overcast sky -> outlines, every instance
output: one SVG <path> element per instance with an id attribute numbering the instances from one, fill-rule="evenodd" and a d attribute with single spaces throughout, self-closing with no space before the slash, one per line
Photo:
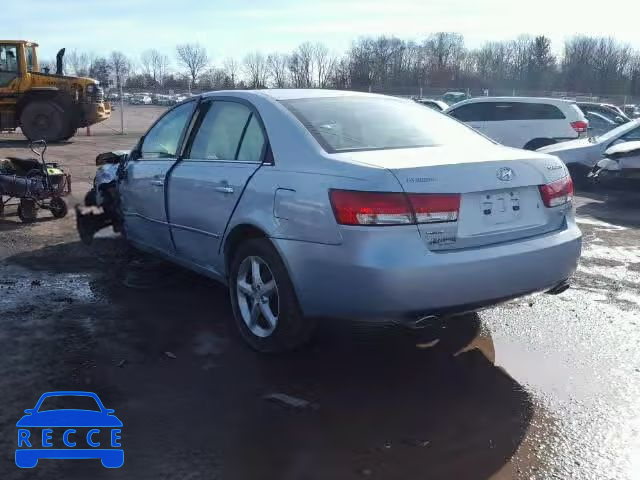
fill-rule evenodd
<path id="1" fill-rule="evenodd" d="M 122 50 L 135 60 L 144 49 L 157 48 L 174 57 L 175 45 L 182 42 L 199 42 L 206 47 L 213 62 L 220 62 L 227 56 L 240 57 L 249 51 L 289 51 L 305 40 L 322 41 L 336 53 L 342 53 L 357 36 L 383 34 L 420 40 L 432 31 L 455 31 L 463 34 L 468 47 L 476 47 L 487 41 L 513 38 L 520 34 L 545 34 L 551 37 L 555 51 L 561 51 L 563 38 L 577 34 L 609 35 L 640 49 L 640 16 L 634 0 L 620 0 L 612 3 L 590 0 L 369 0 L 309 0 L 305 1 L 283 0 L 109 0 L 102 2 L 79 0 L 5 0 L 1 6 L 2 38 L 34 40 L 40 44 L 41 59 L 53 58 L 60 47 L 106 54 L 113 49 Z"/>

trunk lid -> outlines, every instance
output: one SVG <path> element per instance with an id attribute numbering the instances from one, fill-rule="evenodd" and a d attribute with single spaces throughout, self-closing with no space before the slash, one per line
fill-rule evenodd
<path id="1" fill-rule="evenodd" d="M 569 174 L 563 163 L 557 158 L 535 152 L 490 145 L 487 149 L 471 150 L 461 147 L 438 147 L 342 153 L 335 155 L 344 159 L 387 169 L 395 175 L 406 194 L 460 194 L 460 207 L 457 221 L 422 224 L 418 225 L 420 233 L 428 248 L 434 251 L 454 250 L 477 247 L 529 237 L 553 231 L 562 227 L 567 206 L 548 208 L 544 205 L 538 187 L 563 178 Z"/>

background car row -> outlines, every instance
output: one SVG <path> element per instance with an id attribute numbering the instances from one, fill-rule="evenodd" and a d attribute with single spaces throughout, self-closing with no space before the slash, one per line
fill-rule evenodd
<path id="1" fill-rule="evenodd" d="M 576 102 L 564 99 L 529 97 L 477 97 L 466 99 L 447 107 L 444 101 L 420 98 L 414 100 L 427 107 L 440 111 L 456 118 L 495 141 L 510 147 L 539 151 L 557 156 L 566 164 L 577 186 L 584 188 L 602 179 L 602 173 L 606 172 L 625 179 L 636 178 L 636 169 L 629 170 L 623 162 L 612 161 L 608 156 L 625 157 L 627 164 L 635 166 L 635 160 L 630 163 L 629 158 L 635 159 L 639 154 L 634 148 L 625 147 L 623 153 L 611 149 L 624 142 L 636 142 L 640 140 L 640 113 L 635 105 L 625 105 L 621 107 L 612 104 L 595 102 Z M 601 170 L 606 163 L 610 170 Z M 610 160 L 601 164 L 603 158 Z"/>

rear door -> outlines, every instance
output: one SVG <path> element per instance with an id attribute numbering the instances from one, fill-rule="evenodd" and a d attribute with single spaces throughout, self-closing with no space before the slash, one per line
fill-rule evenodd
<path id="1" fill-rule="evenodd" d="M 156 122 L 142 139 L 140 144 L 126 165 L 125 176 L 119 183 L 119 190 L 127 235 L 131 240 L 164 252 L 171 252 L 172 246 L 165 207 L 165 191 L 167 174 L 176 161 L 181 144 L 197 102 L 194 100 L 177 106 L 170 110 Z"/>
<path id="2" fill-rule="evenodd" d="M 168 210 L 173 238 L 178 254 L 203 267 L 216 272 L 220 272 L 219 253 L 220 242 L 228 222 L 248 181 L 261 164 L 267 148 L 267 140 L 261 120 L 251 105 L 228 97 L 204 100 L 200 106 L 197 120 L 183 158 L 172 171 L 168 183 Z"/>

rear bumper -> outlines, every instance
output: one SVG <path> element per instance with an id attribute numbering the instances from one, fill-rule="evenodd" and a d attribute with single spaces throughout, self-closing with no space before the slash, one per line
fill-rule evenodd
<path id="1" fill-rule="evenodd" d="M 431 314 L 443 314 L 472 310 L 492 305 L 508 299 L 552 288 L 569 277 L 575 271 L 581 248 L 581 233 L 573 218 L 567 218 L 567 226 L 563 230 L 523 240 L 480 248 L 442 253 L 429 252 L 413 226 L 385 227 L 373 231 L 356 228 L 343 230 L 344 243 L 340 245 L 326 245 L 277 239 L 273 240 L 288 267 L 302 310 L 307 315 L 382 320 L 409 318 Z"/>

